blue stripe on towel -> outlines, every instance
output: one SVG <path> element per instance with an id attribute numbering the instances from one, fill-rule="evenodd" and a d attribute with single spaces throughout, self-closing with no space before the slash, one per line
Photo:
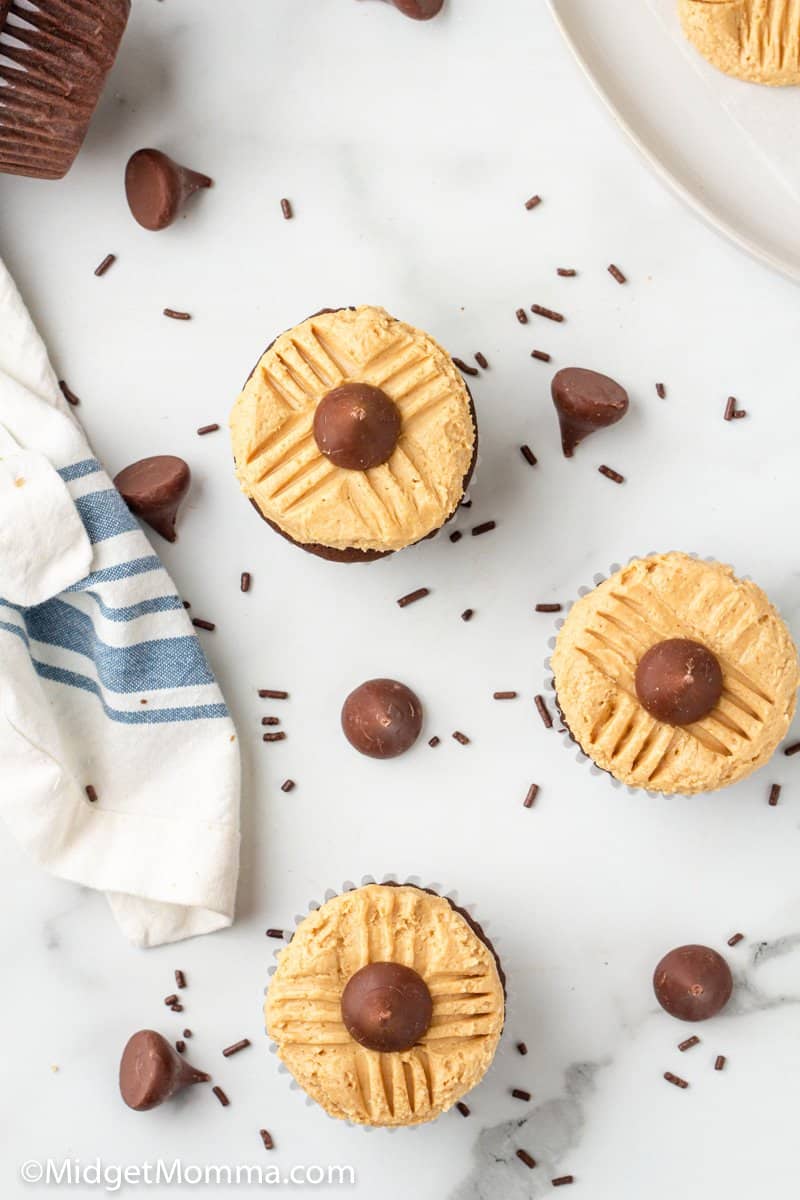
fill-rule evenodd
<path id="1" fill-rule="evenodd" d="M 107 717 L 119 723 L 128 724 L 164 724 L 172 722 L 224 718 L 230 716 L 225 703 L 188 706 L 164 709 L 148 708 L 129 712 L 111 707 L 105 700 L 97 683 L 87 677 L 65 669 L 52 666 L 31 657 L 32 666 L 41 677 L 86 691 L 96 696 L 100 702 Z M 0 629 L 15 634 L 29 647 L 29 641 L 25 632 L 20 626 L 0 621 Z"/>
<path id="2" fill-rule="evenodd" d="M 98 460 L 90 458 L 63 468 L 59 469 L 58 473 L 64 482 L 70 482 L 95 473 L 101 470 L 101 466 Z"/>
<path id="3" fill-rule="evenodd" d="M 87 591 L 96 585 L 107 582 L 114 582 L 151 571 L 164 569 L 160 560 L 155 554 L 113 565 L 94 572 L 67 588 L 66 592 Z"/>
<path id="4" fill-rule="evenodd" d="M 86 593 L 96 602 L 103 617 L 114 622 L 126 622 L 148 614 L 178 610 L 183 610 L 183 603 L 177 595 L 171 595 L 151 598 L 129 606 L 116 608 L 107 606 L 100 596 L 92 592 Z"/>
<path id="5" fill-rule="evenodd" d="M 66 649 L 92 659 L 103 687 L 112 692 L 130 694 L 155 690 L 208 684 L 214 681 L 196 637 L 192 635 L 151 640 L 120 648 L 108 645 L 99 638 L 89 615 L 60 600 L 52 600 L 38 607 L 26 610 L 23 616 L 30 640 Z"/>
<path id="6" fill-rule="evenodd" d="M 74 501 L 92 543 L 94 544 L 138 529 L 138 525 L 116 489 L 112 488 L 77 497 Z"/>

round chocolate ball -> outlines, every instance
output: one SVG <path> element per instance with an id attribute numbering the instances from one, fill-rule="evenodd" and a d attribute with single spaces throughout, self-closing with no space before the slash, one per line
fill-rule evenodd
<path id="1" fill-rule="evenodd" d="M 433 1007 L 431 995 L 423 979 L 412 969 L 402 964 L 382 961 L 368 964 L 353 975 L 348 982 L 342 995 L 341 1004 L 342 1019 L 351 1037 L 367 1049 L 387 1053 L 407 1050 L 414 1046 L 431 1025 Z"/>
<path id="2" fill-rule="evenodd" d="M 341 722 L 344 733 L 351 745 L 362 754 L 379 759 L 389 759 L 403 754 L 415 743 L 421 731 L 423 715 L 421 702 L 412 690 L 398 681 L 381 678 L 367 681 L 350 693 L 342 707 Z"/>
<path id="3" fill-rule="evenodd" d="M 380 389 L 364 383 L 350 382 L 328 392 L 320 402 L 316 410 L 313 426 L 314 437 L 321 452 L 338 467 L 353 470 L 367 470 L 386 463 L 395 450 L 401 429 L 401 418 L 399 410 L 392 400 Z"/>
<path id="4" fill-rule="evenodd" d="M 686 945 L 670 951 L 659 963 L 654 972 L 653 985 L 657 1001 L 669 1014 L 681 1020 L 695 1022 L 713 1017 L 722 1010 L 730 998 L 733 986 L 731 971 L 725 959 L 713 949 L 698 945 Z"/>
<path id="5" fill-rule="evenodd" d="M 688 725 L 701 719 L 713 710 L 721 696 L 723 684 L 722 670 L 716 657 L 706 646 L 688 639 L 676 638 L 659 642 L 645 653 L 638 664 L 635 677 L 636 694 L 643 707 L 653 716 L 665 723 L 678 726 Z"/>

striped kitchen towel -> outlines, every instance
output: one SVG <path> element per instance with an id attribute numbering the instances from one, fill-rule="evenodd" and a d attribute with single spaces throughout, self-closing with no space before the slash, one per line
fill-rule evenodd
<path id="1" fill-rule="evenodd" d="M 229 926 L 233 920 L 239 849 L 239 752 L 233 722 L 172 581 L 89 446 L 57 384 L 44 347 L 8 273 L 0 261 L 0 813 L 13 834 L 41 865 L 59 876 L 105 892 L 122 931 L 138 945 L 156 945 Z"/>

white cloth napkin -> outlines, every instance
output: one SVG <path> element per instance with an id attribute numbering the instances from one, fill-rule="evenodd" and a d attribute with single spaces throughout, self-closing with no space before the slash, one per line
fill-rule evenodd
<path id="1" fill-rule="evenodd" d="M 232 924 L 238 871 L 240 774 L 238 744 L 232 720 L 172 581 L 98 461 L 58 387 L 43 344 L 6 269 L 0 261 L 0 814 L 20 843 L 50 872 L 106 893 L 116 920 L 130 940 L 145 947 L 209 932 Z M 90 784 L 98 796 L 94 803 L 85 792 Z"/>

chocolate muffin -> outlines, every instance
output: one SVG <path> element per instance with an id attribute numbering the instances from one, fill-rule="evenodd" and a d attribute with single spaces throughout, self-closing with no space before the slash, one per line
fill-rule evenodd
<path id="1" fill-rule="evenodd" d="M 737 579 L 730 567 L 671 552 L 632 561 L 578 601 L 570 611 L 558 635 L 551 663 L 559 708 L 572 735 L 586 755 L 624 784 L 664 793 L 691 794 L 715 790 L 743 779 L 769 760 L 793 719 L 800 676 L 797 653 L 788 629 L 766 596 L 754 583 Z"/>
<path id="2" fill-rule="evenodd" d="M 130 0 L 35 0 L 35 6 L 13 0 L 0 0 L 0 172 L 55 179 L 67 173 L 83 142 L 88 126 L 114 60 L 129 16 Z"/>
<path id="3" fill-rule="evenodd" d="M 282 951 L 268 991 L 265 1008 L 267 1030 L 295 1081 L 332 1116 L 362 1125 L 401 1126 L 429 1122 L 448 1109 L 481 1080 L 491 1064 L 503 1029 L 505 1009 L 504 979 L 497 958 L 479 926 L 449 900 L 413 885 L 373 884 L 331 898 L 299 924 L 292 940 Z"/>
<path id="4" fill-rule="evenodd" d="M 455 513 L 471 478 L 477 451 L 477 427 L 470 393 L 449 355 L 427 334 L 390 316 L 383 308 L 364 307 L 322 311 L 277 338 L 264 353 L 233 407 L 230 423 L 236 473 L 243 491 L 272 528 L 307 551 L 337 562 L 371 561 L 431 536 Z"/>

